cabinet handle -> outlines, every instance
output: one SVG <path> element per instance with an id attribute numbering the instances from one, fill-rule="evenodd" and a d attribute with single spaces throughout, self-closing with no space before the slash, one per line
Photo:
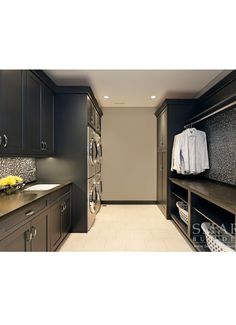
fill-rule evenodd
<path id="1" fill-rule="evenodd" d="M 2 143 L 2 136 L 0 136 L 0 147 Z"/>
<path id="2" fill-rule="evenodd" d="M 27 230 L 26 233 L 26 239 L 27 241 L 31 241 L 32 239 L 32 234 L 30 230 Z"/>
<path id="3" fill-rule="evenodd" d="M 61 212 L 63 213 L 65 209 L 65 202 L 62 202 L 61 207 Z"/>
<path id="4" fill-rule="evenodd" d="M 31 211 L 26 212 L 25 214 L 27 218 L 31 216 L 35 213 L 32 209 Z"/>
<path id="5" fill-rule="evenodd" d="M 6 148 L 8 143 L 8 139 L 5 133 L 3 136 L 4 143 L 3 141 L 3 147 Z"/>
<path id="6" fill-rule="evenodd" d="M 32 239 L 34 239 L 36 237 L 37 233 L 37 229 L 33 226 L 31 228 Z"/>
<path id="7" fill-rule="evenodd" d="M 41 141 L 41 150 L 44 150 L 44 143 L 45 142 Z"/>
<path id="8" fill-rule="evenodd" d="M 45 145 L 44 150 L 47 150 L 47 142 L 44 142 Z"/>
<path id="9" fill-rule="evenodd" d="M 64 202 L 64 211 L 65 211 L 67 207 L 66 202 Z"/>

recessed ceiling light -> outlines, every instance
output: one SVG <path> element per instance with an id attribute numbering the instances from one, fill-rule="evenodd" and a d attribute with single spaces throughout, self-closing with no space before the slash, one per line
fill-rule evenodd
<path id="1" fill-rule="evenodd" d="M 155 95 L 151 95 L 151 99 L 156 99 L 156 96 Z"/>
<path id="2" fill-rule="evenodd" d="M 109 99 L 109 96 L 105 95 L 104 98 L 105 99 Z"/>

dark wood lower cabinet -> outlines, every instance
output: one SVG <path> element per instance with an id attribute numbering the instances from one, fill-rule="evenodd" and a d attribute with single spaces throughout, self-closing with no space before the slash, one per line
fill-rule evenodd
<path id="1" fill-rule="evenodd" d="M 47 221 L 49 213 L 48 209 L 46 212 L 42 213 L 35 218 L 31 223 L 31 231 L 32 235 L 31 246 L 31 251 L 36 252 L 46 252 L 47 250 Z"/>
<path id="2" fill-rule="evenodd" d="M 65 237 L 68 233 L 71 227 L 71 200 L 69 195 L 67 195 L 64 200 L 65 204 L 64 206 L 64 210 L 62 214 L 62 236 Z"/>
<path id="3" fill-rule="evenodd" d="M 12 226 L 7 230 L 8 234 L 4 239 L 4 231 L 1 235 L 2 239 L 0 241 L 0 251 L 13 252 L 38 252 L 55 251 L 67 235 L 71 227 L 71 199 L 70 192 L 68 192 L 62 196 L 59 196 L 56 202 L 52 201 L 50 206 L 46 209 L 44 208 L 39 211 L 37 215 L 33 215 L 28 222 L 24 219 L 25 224 L 21 225 L 19 222 L 19 226 L 17 229 L 17 224 L 12 221 Z M 37 211 L 38 202 L 30 206 L 31 211 Z M 6 220 L 5 223 L 0 221 L 0 227 L 6 227 Z M 21 214 L 17 214 L 20 220 Z M 12 227 L 12 232 L 9 231 Z M 23 213 L 25 212 L 25 207 Z"/>
<path id="4" fill-rule="evenodd" d="M 68 233 L 70 229 L 71 225 L 71 201 L 70 194 L 67 194 L 64 196 L 53 205 L 50 210 L 50 214 L 48 222 L 49 245 L 48 249 L 51 251 L 55 251 L 58 246 Z"/>
<path id="5" fill-rule="evenodd" d="M 50 215 L 48 221 L 48 242 L 49 246 L 48 249 L 49 251 L 53 251 L 56 249 L 60 242 L 60 240 L 62 236 L 61 222 L 62 216 L 61 217 L 62 211 L 61 200 L 60 200 L 52 206 L 50 210 Z"/>
<path id="6" fill-rule="evenodd" d="M 22 226 L 12 233 L 2 240 L 0 242 L 0 251 L 11 252 L 26 252 L 31 250 L 30 243 L 30 226 L 28 222 L 27 224 Z"/>
<path id="7" fill-rule="evenodd" d="M 29 222 L 22 226 L 2 240 L 0 243 L 0 251 L 24 252 L 29 251 L 37 252 L 38 251 L 44 252 L 47 251 L 47 222 L 48 210 L 45 212 L 40 214 Z"/>

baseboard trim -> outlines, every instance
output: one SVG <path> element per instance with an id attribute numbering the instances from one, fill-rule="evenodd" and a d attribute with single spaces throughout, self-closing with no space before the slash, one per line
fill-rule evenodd
<path id="1" fill-rule="evenodd" d="M 146 205 L 151 204 L 149 205 L 157 204 L 157 201 L 147 200 L 103 200 L 102 203 L 104 205 L 133 205 Z"/>

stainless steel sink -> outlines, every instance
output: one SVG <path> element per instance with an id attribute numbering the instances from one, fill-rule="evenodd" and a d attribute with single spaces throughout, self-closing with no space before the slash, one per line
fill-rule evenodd
<path id="1" fill-rule="evenodd" d="M 31 186 L 24 190 L 25 191 L 47 191 L 52 189 L 58 186 L 60 186 L 60 184 L 39 184 Z"/>

